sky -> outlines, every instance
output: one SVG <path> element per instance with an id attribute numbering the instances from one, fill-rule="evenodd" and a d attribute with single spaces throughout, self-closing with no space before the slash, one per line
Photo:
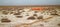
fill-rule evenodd
<path id="1" fill-rule="evenodd" d="M 60 0 L 0 0 L 0 6 L 7 6 L 5 5 L 9 6 L 12 5 L 10 6 L 14 5 L 12 6 L 19 5 L 60 5 Z"/>

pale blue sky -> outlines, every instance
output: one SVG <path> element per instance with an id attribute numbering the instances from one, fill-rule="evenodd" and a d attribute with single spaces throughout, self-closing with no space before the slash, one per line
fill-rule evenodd
<path id="1" fill-rule="evenodd" d="M 60 5 L 60 0 L 0 0 L 0 5 Z"/>

